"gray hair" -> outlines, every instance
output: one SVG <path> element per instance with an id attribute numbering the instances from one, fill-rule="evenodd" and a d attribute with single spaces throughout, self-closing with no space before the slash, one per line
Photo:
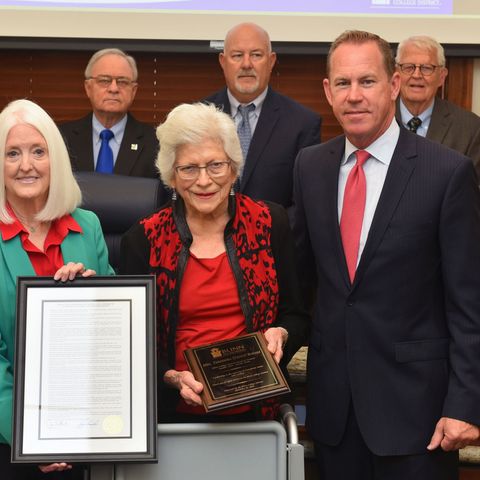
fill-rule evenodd
<path id="1" fill-rule="evenodd" d="M 227 33 L 224 40 L 224 45 L 223 52 L 225 53 L 226 49 L 229 45 L 228 44 L 232 36 L 239 30 L 246 28 L 248 28 L 252 30 L 256 30 L 260 35 L 264 37 L 265 44 L 267 48 L 267 52 L 269 55 L 272 51 L 272 46 L 271 42 L 270 37 L 267 31 L 258 25 L 252 22 L 245 22 L 236 25 L 231 28 Z"/>
<path id="2" fill-rule="evenodd" d="M 230 116 L 218 109 L 213 104 L 199 103 L 192 104 L 182 104 L 174 108 L 168 115 L 164 123 L 158 126 L 156 132 L 160 147 L 156 163 L 157 168 L 165 185 L 170 188 L 174 174 L 174 168 L 178 148 L 184 145 L 199 144 L 207 139 L 220 142 L 228 157 L 232 162 L 232 170 L 238 177 L 243 167 L 243 157 L 239 140 L 234 122 Z"/>
<path id="3" fill-rule="evenodd" d="M 420 49 L 433 53 L 437 56 L 437 62 L 439 66 L 445 66 L 446 62 L 444 50 L 443 46 L 437 41 L 433 38 L 429 36 L 423 35 L 415 35 L 417 36 L 412 36 L 405 39 L 399 43 L 397 50 L 395 61 L 397 64 L 401 62 L 402 55 L 404 51 L 407 46 L 412 45 Z"/>
<path id="4" fill-rule="evenodd" d="M 44 138 L 47 145 L 50 164 L 50 182 L 48 196 L 45 207 L 35 216 L 38 221 L 51 221 L 70 213 L 81 203 L 81 191 L 73 175 L 67 149 L 61 134 L 56 125 L 48 113 L 35 103 L 28 100 L 24 99 L 14 101 L 7 105 L 0 114 L 0 222 L 12 224 L 13 220 L 6 210 L 6 203 L 5 180 L 4 176 L 5 152 L 7 137 L 11 129 L 17 125 L 28 125 L 35 128 Z"/>
<path id="5" fill-rule="evenodd" d="M 135 59 L 123 51 L 119 49 L 115 48 L 108 48 L 97 51 L 93 54 L 88 63 L 85 69 L 84 76 L 85 74 L 85 79 L 89 79 L 92 75 L 92 70 L 96 62 L 105 56 L 110 55 L 116 55 L 121 57 L 125 59 L 129 65 L 132 71 L 132 80 L 137 82 L 138 76 L 138 71 Z"/>

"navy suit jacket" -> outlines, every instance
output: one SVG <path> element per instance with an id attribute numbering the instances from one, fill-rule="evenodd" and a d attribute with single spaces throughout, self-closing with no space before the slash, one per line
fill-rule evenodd
<path id="1" fill-rule="evenodd" d="M 477 174 L 480 179 L 480 117 L 470 111 L 463 109 L 451 102 L 437 97 L 435 100 L 431 119 L 427 133 L 426 138 L 438 142 L 463 154 L 471 158 L 474 164 Z M 402 124 L 401 116 L 399 107 L 397 102 L 397 120 Z"/>
<path id="2" fill-rule="evenodd" d="M 361 432 L 369 448 L 377 455 L 402 455 L 424 453 L 438 421 L 443 415 L 480 425 L 480 199 L 474 170 L 469 159 L 452 150 L 401 129 L 353 285 L 350 283 L 340 235 L 337 206 L 338 174 L 346 143 L 343 135 L 321 145 L 303 149 L 297 158 L 294 180 L 294 226 L 302 275 L 305 282 L 316 282 L 316 302 L 312 320 L 307 367 L 308 388 L 307 407 L 307 426 L 315 441 L 337 446 L 342 437 L 349 408 L 352 402 Z"/>
<path id="3" fill-rule="evenodd" d="M 138 121 L 129 113 L 123 138 L 115 164 L 113 173 L 130 176 L 158 178 L 159 174 L 155 166 L 155 162 L 159 147 L 154 128 L 147 124 Z M 68 148 L 73 171 L 94 171 L 94 159 L 92 137 L 92 113 L 80 119 L 62 124 L 59 127 Z"/>
<path id="4" fill-rule="evenodd" d="M 292 203 L 293 173 L 294 161 L 300 149 L 320 142 L 320 135 L 321 119 L 319 115 L 287 97 L 269 88 L 251 141 L 240 185 L 240 192 L 256 199 L 273 201 L 288 208 Z M 213 103 L 226 113 L 230 114 L 231 110 L 226 87 L 224 89 L 208 97 L 205 101 Z"/>

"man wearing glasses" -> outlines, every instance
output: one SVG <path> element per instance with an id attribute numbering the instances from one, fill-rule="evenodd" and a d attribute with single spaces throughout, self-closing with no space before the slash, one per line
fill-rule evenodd
<path id="1" fill-rule="evenodd" d="M 397 51 L 396 60 L 397 68 L 401 76 L 401 89 L 396 114 L 398 121 L 411 131 L 432 140 L 443 144 L 471 158 L 474 163 L 478 176 L 480 172 L 480 117 L 448 101 L 436 96 L 438 89 L 443 87 L 448 71 L 445 65 L 445 56 L 443 47 L 433 38 L 424 35 L 410 37 L 400 42 Z"/>
<path id="2" fill-rule="evenodd" d="M 84 85 L 86 94 L 90 101 L 93 111 L 83 118 L 63 124 L 60 128 L 67 144 L 73 168 L 77 171 L 93 171 L 133 176 L 159 178 L 154 165 L 158 148 L 158 144 L 153 127 L 136 120 L 129 112 L 137 91 L 138 70 L 134 58 L 119 49 L 110 48 L 97 51 L 90 59 L 86 67 Z"/>

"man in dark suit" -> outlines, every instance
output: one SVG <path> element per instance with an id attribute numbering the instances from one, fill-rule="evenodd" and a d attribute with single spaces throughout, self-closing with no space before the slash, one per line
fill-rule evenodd
<path id="1" fill-rule="evenodd" d="M 307 365 L 307 429 L 313 438 L 322 480 L 414 480 L 448 480 L 457 478 L 457 450 L 479 437 L 480 413 L 480 200 L 473 166 L 467 157 L 401 128 L 395 120 L 395 101 L 400 88 L 400 74 L 396 71 L 389 44 L 375 34 L 355 31 L 342 34 L 331 46 L 324 83 L 325 94 L 345 134 L 328 142 L 303 149 L 297 157 L 294 175 L 294 225 L 302 279 L 316 284 L 316 300 L 313 315 Z"/>
<path id="2" fill-rule="evenodd" d="M 99 164 L 98 160 L 102 143 L 100 132 L 110 130 L 114 135 L 108 142 L 113 158 L 113 166 L 106 173 L 112 173 L 133 176 L 159 178 L 155 166 L 158 144 L 153 127 L 138 121 L 128 112 L 134 100 L 137 89 L 138 70 L 134 58 L 117 49 L 105 49 L 97 52 L 92 56 L 85 70 L 85 91 L 91 103 L 93 112 L 78 120 L 65 123 L 59 127 L 65 139 L 70 155 L 72 166 L 75 171 L 98 171 Z"/>
<path id="3" fill-rule="evenodd" d="M 397 50 L 396 61 L 401 80 L 401 86 L 396 115 L 400 123 L 420 135 L 450 147 L 471 158 L 479 175 L 480 173 L 480 117 L 446 100 L 436 97 L 438 89 L 443 87 L 448 71 L 445 65 L 445 56 L 443 47 L 432 37 L 422 35 L 410 37 L 400 42 Z"/>
<path id="4" fill-rule="evenodd" d="M 276 61 L 276 55 L 272 50 L 268 33 L 256 24 L 250 23 L 242 23 L 232 28 L 226 35 L 223 52 L 218 57 L 225 76 L 226 88 L 208 97 L 206 101 L 214 103 L 232 116 L 239 128 L 242 123 L 242 116 L 238 108 L 253 104 L 252 110 L 248 114 L 248 125 L 251 135 L 251 140 L 245 151 L 245 164 L 239 187 L 239 191 L 254 198 L 273 201 L 288 207 L 292 202 L 292 188 L 293 166 L 296 155 L 301 148 L 320 142 L 320 132 L 321 120 L 319 115 L 287 97 L 273 90 L 268 86 L 271 73 Z"/>

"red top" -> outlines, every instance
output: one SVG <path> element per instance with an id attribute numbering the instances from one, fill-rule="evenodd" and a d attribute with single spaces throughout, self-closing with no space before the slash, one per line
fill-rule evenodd
<path id="1" fill-rule="evenodd" d="M 8 208 L 9 213 L 15 221 L 10 224 L 0 223 L 0 232 L 4 241 L 7 241 L 19 235 L 23 248 L 27 253 L 37 276 L 53 276 L 56 271 L 64 265 L 62 254 L 60 246 L 69 231 L 82 233 L 82 229 L 71 215 L 66 215 L 53 221 L 45 239 L 43 252 L 28 239 L 29 233 L 18 219 L 10 208 Z"/>
<path id="2" fill-rule="evenodd" d="M 237 286 L 225 251 L 215 258 L 199 259 L 190 253 L 180 290 L 179 313 L 179 323 L 176 333 L 176 362 L 175 369 L 179 371 L 188 370 L 182 351 L 188 348 L 236 337 L 246 333 L 245 320 L 240 304 Z M 192 407 L 181 401 L 178 406 L 177 412 L 200 414 L 205 413 L 204 407 Z M 221 414 L 232 414 L 246 412 L 251 408 L 247 405 L 217 412 Z"/>

